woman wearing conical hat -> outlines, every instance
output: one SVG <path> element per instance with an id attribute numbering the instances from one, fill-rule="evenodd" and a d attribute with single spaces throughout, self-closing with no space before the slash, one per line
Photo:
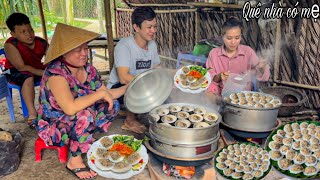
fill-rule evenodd
<path id="1" fill-rule="evenodd" d="M 99 34 L 63 24 L 58 24 L 55 30 L 50 46 L 46 55 L 45 64 L 47 64 L 40 86 L 39 105 L 37 124 L 38 135 L 49 145 L 59 146 L 68 145 L 72 156 L 69 159 L 66 168 L 77 177 L 81 179 L 85 179 L 92 178 L 98 174 L 86 167 L 82 159 L 81 154 L 86 153 L 93 141 L 92 132 L 106 132 L 111 123 L 118 113 L 120 106 L 116 99 L 124 94 L 127 86 L 111 90 L 106 88 L 102 82 L 97 71 L 91 64 L 87 63 L 88 51 L 88 42 L 98 37 Z"/>

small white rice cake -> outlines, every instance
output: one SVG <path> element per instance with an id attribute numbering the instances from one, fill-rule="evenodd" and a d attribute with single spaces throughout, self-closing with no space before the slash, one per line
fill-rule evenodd
<path id="1" fill-rule="evenodd" d="M 113 162 L 108 159 L 96 159 L 95 162 L 96 167 L 101 170 L 104 171 L 111 170 L 113 168 L 114 164 Z"/>
<path id="2" fill-rule="evenodd" d="M 271 150 L 269 155 L 271 159 L 277 161 L 283 158 L 283 156 L 280 152 L 280 151 Z"/>
<path id="3" fill-rule="evenodd" d="M 254 178 L 254 176 L 253 175 L 249 173 L 245 173 L 242 178 L 245 180 L 250 180 Z"/>
<path id="4" fill-rule="evenodd" d="M 277 162 L 278 165 L 280 169 L 284 170 L 288 170 L 291 165 L 292 165 L 291 160 L 284 158 L 278 161 Z"/>
<path id="5" fill-rule="evenodd" d="M 309 166 L 305 168 L 303 172 L 304 175 L 308 176 L 312 176 L 318 173 L 318 171 L 316 167 L 312 166 Z"/>
<path id="6" fill-rule="evenodd" d="M 242 173 L 240 172 L 234 172 L 231 177 L 234 179 L 241 179 L 242 177 Z"/>
<path id="7" fill-rule="evenodd" d="M 293 130 L 298 129 L 300 129 L 300 125 L 297 123 L 292 123 L 291 126 Z"/>
<path id="8" fill-rule="evenodd" d="M 303 122 L 300 124 L 300 128 L 303 129 L 308 127 L 308 123 L 307 122 Z"/>
<path id="9" fill-rule="evenodd" d="M 312 129 L 316 129 L 316 125 L 314 123 L 310 123 L 308 126 L 308 128 Z"/>
<path id="10" fill-rule="evenodd" d="M 99 140 L 99 141 L 104 148 L 109 149 L 113 146 L 114 142 L 112 138 L 106 137 L 104 137 Z"/>
<path id="11" fill-rule="evenodd" d="M 277 134 L 284 138 L 286 134 L 287 133 L 283 130 L 279 129 L 278 131 L 277 129 Z"/>
<path id="12" fill-rule="evenodd" d="M 309 148 L 302 147 L 300 150 L 300 153 L 305 156 L 307 156 L 311 155 L 312 152 L 311 151 Z"/>
<path id="13" fill-rule="evenodd" d="M 303 164 L 304 163 L 306 159 L 304 155 L 300 154 L 299 154 L 295 157 L 294 162 L 296 164 Z"/>
<path id="14" fill-rule="evenodd" d="M 227 168 L 228 167 L 224 164 L 226 163 L 217 163 L 216 166 L 216 168 L 220 169 L 218 170 L 223 170 Z"/>
<path id="15" fill-rule="evenodd" d="M 294 174 L 298 174 L 304 171 L 304 167 L 302 165 L 294 164 L 290 166 L 289 169 L 290 173 Z"/>
<path id="16" fill-rule="evenodd" d="M 317 158 L 315 156 L 311 155 L 312 156 L 306 156 L 305 160 L 305 164 L 308 166 L 312 166 L 316 165 L 317 161 Z"/>
<path id="17" fill-rule="evenodd" d="M 291 149 L 291 147 L 287 145 L 283 145 L 279 148 L 279 152 L 280 151 L 282 155 L 285 155 L 289 149 L 290 151 Z M 300 145 L 300 144 L 299 143 L 299 145 Z"/>
<path id="18" fill-rule="evenodd" d="M 270 146 L 268 147 L 272 150 L 279 150 L 281 146 L 281 144 L 275 141 L 271 141 L 268 146 Z"/>
<path id="19" fill-rule="evenodd" d="M 224 175 L 229 177 L 232 176 L 232 175 L 234 172 L 232 169 L 228 168 L 227 168 L 223 170 Z"/>
<path id="20" fill-rule="evenodd" d="M 252 173 L 252 175 L 256 178 L 260 178 L 263 174 L 264 173 L 260 170 L 254 170 Z"/>
<path id="21" fill-rule="evenodd" d="M 139 162 L 142 158 L 140 154 L 137 152 L 133 152 L 132 154 L 127 157 L 127 162 L 132 165 L 134 165 L 138 163 L 139 163 Z"/>
<path id="22" fill-rule="evenodd" d="M 286 153 L 286 158 L 290 160 L 294 160 L 297 154 L 298 153 L 294 150 L 288 150 Z"/>
<path id="23" fill-rule="evenodd" d="M 133 166 L 128 163 L 123 161 L 115 163 L 114 167 L 111 169 L 113 172 L 119 173 L 123 173 L 129 171 L 132 167 Z"/>

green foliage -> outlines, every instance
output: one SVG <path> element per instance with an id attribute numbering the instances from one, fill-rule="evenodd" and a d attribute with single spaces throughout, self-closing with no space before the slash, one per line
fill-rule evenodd
<path id="1" fill-rule="evenodd" d="M 141 146 L 144 141 L 148 141 L 149 140 L 148 137 L 144 137 L 144 139 L 140 140 L 134 140 L 136 139 L 132 136 L 122 135 L 117 135 L 119 136 L 114 136 L 113 139 L 114 143 L 116 143 L 120 142 L 125 144 L 129 146 L 135 151 L 139 150 Z"/>
<path id="2" fill-rule="evenodd" d="M 118 8 L 124 8 L 127 6 L 121 1 L 123 0 L 115 0 L 116 6 Z"/>
<path id="3" fill-rule="evenodd" d="M 207 73 L 207 71 L 210 69 L 212 68 L 204 68 L 201 66 L 191 66 L 190 69 L 190 71 L 194 70 L 200 73 L 201 73 L 202 77 L 203 76 Z"/>

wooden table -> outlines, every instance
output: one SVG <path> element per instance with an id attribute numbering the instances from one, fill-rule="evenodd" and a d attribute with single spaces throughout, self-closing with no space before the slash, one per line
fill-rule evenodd
<path id="1" fill-rule="evenodd" d="M 106 38 L 100 38 L 95 40 L 94 40 L 88 43 L 89 53 L 89 59 L 90 63 L 92 63 L 93 57 L 92 53 L 92 49 L 96 49 L 100 48 L 105 50 L 105 59 L 106 57 L 106 52 L 108 51 L 106 51 L 108 47 L 108 42 Z M 117 38 L 113 40 L 115 46 L 116 44 L 119 40 L 118 38 Z"/>

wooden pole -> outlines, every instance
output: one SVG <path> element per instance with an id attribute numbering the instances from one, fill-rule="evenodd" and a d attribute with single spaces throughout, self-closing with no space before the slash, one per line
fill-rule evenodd
<path id="1" fill-rule="evenodd" d="M 281 19 L 278 19 L 277 22 L 276 33 L 275 48 L 275 52 L 274 69 L 273 80 L 276 81 L 279 79 L 278 77 L 280 62 L 280 57 L 281 35 Z"/>
<path id="2" fill-rule="evenodd" d="M 115 36 L 113 37 L 117 37 L 117 15 L 116 10 L 117 12 L 116 7 L 117 9 L 115 0 L 111 0 L 113 1 L 113 6 L 114 12 L 113 10 L 114 14 L 114 32 Z"/>
<path id="3" fill-rule="evenodd" d="M 109 68 L 111 73 L 112 67 L 113 69 L 114 59 L 114 44 L 112 28 L 112 20 L 110 9 L 111 11 L 110 4 L 110 0 L 104 0 L 105 14 L 106 25 L 107 35 L 108 46 L 109 62 Z"/>
<path id="4" fill-rule="evenodd" d="M 99 33 L 103 33 L 103 19 L 102 6 L 102 2 L 101 0 L 97 0 L 97 9 L 98 15 L 99 29 Z"/>
<path id="5" fill-rule="evenodd" d="M 200 15 L 198 11 L 196 11 L 195 14 L 195 45 L 198 41 L 199 43 L 200 37 Z"/>
<path id="6" fill-rule="evenodd" d="M 42 2 L 41 0 L 37 0 L 38 7 L 39 9 L 41 22 L 42 26 L 42 30 L 43 38 L 48 41 L 46 30 L 46 25 L 43 11 Z"/>

